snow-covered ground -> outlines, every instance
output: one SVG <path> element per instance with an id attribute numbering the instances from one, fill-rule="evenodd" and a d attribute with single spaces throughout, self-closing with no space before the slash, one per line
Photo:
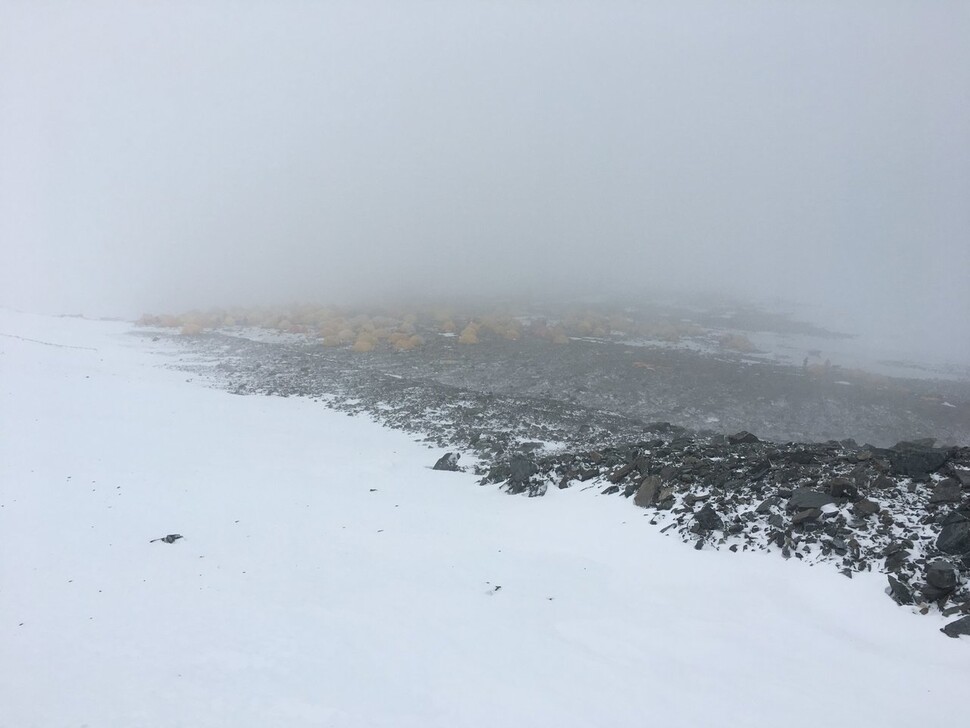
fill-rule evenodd
<path id="1" fill-rule="evenodd" d="M 429 470 L 438 455 L 398 432 L 296 398 L 244 397 L 213 390 L 164 365 L 176 353 L 129 334 L 128 324 L 0 313 L 0 726 L 421 726 L 769 726 L 963 724 L 970 669 L 970 640 L 944 638 L 938 616 L 915 617 L 881 594 L 883 575 L 848 580 L 833 570 L 782 561 L 775 555 L 701 551 L 660 534 L 630 502 L 573 488 L 530 500 L 476 485 L 471 475 Z M 171 532 L 185 536 L 172 544 L 148 541 Z"/>

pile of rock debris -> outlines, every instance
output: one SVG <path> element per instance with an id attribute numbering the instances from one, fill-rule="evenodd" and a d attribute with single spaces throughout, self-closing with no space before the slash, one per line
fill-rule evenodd
<path id="1" fill-rule="evenodd" d="M 901 442 L 890 448 L 879 448 L 846 440 L 812 444 L 764 442 L 746 431 L 730 436 L 697 434 L 663 422 L 646 426 L 653 439 L 591 451 L 561 453 L 538 457 L 520 453 L 491 465 L 482 482 L 503 483 L 508 492 L 540 496 L 550 487 L 566 488 L 586 483 L 602 489 L 603 495 L 619 494 L 648 510 L 651 522 L 694 543 L 696 548 L 727 548 L 733 551 L 778 550 L 783 557 L 836 564 L 846 576 L 875 569 L 888 574 L 888 594 L 901 605 L 915 605 L 923 614 L 936 607 L 946 616 L 964 615 L 943 629 L 950 637 L 970 632 L 970 448 L 939 448 L 931 441 Z"/>

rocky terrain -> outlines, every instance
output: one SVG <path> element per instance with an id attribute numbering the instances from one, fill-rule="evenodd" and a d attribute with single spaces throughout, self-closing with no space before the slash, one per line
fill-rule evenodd
<path id="1" fill-rule="evenodd" d="M 474 469 L 485 483 L 499 483 L 509 492 L 541 497 L 551 488 L 586 488 L 629 499 L 652 524 L 702 549 L 768 550 L 787 558 L 835 566 L 845 575 L 874 570 L 887 574 L 887 593 L 900 604 L 924 613 L 935 609 L 955 618 L 944 630 L 950 637 L 970 632 L 970 385 L 960 381 L 891 379 L 824 366 L 790 366 L 754 359 L 739 351 L 710 352 L 630 343 L 627 338 L 572 337 L 567 347 L 543 338 L 482 337 L 477 346 L 462 346 L 455 335 L 424 331 L 421 347 L 374 347 L 366 351 L 326 346 L 302 333 L 281 333 L 235 326 L 174 336 L 188 348 L 177 365 L 237 394 L 311 397 L 350 414 L 366 414 L 391 427 L 407 430 L 448 454 L 428 462 L 439 469 Z M 170 336 L 169 331 L 150 327 L 143 335 Z"/>

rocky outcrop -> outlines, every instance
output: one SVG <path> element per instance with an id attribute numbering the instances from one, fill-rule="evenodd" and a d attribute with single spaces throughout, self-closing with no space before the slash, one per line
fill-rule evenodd
<path id="1" fill-rule="evenodd" d="M 945 625 L 941 630 L 943 633 L 952 638 L 956 638 L 963 635 L 970 636 L 970 616 L 966 616 Z"/>
<path id="2" fill-rule="evenodd" d="M 460 457 L 460 453 L 448 452 L 438 459 L 432 468 L 433 470 L 448 471 L 460 471 L 461 469 L 458 463 Z"/>
<path id="3" fill-rule="evenodd" d="M 941 522 L 941 528 L 936 543 L 936 547 L 941 553 L 960 557 L 965 560 L 970 553 L 970 514 L 966 511 L 954 511 L 946 515 Z"/>
<path id="4" fill-rule="evenodd" d="M 899 604 L 951 614 L 970 613 L 970 448 L 937 448 L 925 443 L 902 443 L 896 448 L 880 449 L 848 441 L 778 445 L 746 437 L 691 433 L 661 422 L 645 426 L 646 438 L 636 442 L 529 459 L 530 467 L 519 465 L 520 477 L 512 477 L 511 465 L 491 471 L 485 482 L 504 482 L 509 492 L 545 493 L 539 483 L 556 484 L 559 488 L 600 486 L 599 493 L 632 497 L 633 505 L 653 512 L 650 522 L 700 548 L 706 546 L 736 551 L 777 550 L 783 557 L 834 565 L 846 575 L 875 570 L 888 574 L 888 594 Z"/>

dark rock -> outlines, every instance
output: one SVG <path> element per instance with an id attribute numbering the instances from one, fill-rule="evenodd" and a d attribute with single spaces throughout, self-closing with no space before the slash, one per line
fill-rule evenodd
<path id="1" fill-rule="evenodd" d="M 459 471 L 460 469 L 457 463 L 460 457 L 459 453 L 448 452 L 437 460 L 432 469 L 434 470 L 447 471 Z"/>
<path id="2" fill-rule="evenodd" d="M 856 466 L 847 476 L 854 484 L 858 488 L 862 488 L 868 486 L 870 472 L 868 468 L 863 466 Z"/>
<path id="3" fill-rule="evenodd" d="M 775 528 L 780 529 L 784 527 L 784 520 L 782 516 L 778 514 L 771 514 L 767 520 L 768 524 Z"/>
<path id="4" fill-rule="evenodd" d="M 824 525 L 824 532 L 830 537 L 834 539 L 839 537 L 844 534 L 841 526 L 838 522 L 830 521 Z"/>
<path id="5" fill-rule="evenodd" d="M 854 512 L 858 515 L 863 517 L 873 515 L 879 512 L 880 508 L 879 504 L 866 498 L 862 498 L 854 503 L 852 507 Z"/>
<path id="6" fill-rule="evenodd" d="M 662 480 L 672 480 L 678 477 L 679 472 L 679 468 L 671 465 L 666 465 L 661 468 L 659 474 Z"/>
<path id="7" fill-rule="evenodd" d="M 948 596 L 951 593 L 928 584 L 924 584 L 919 588 L 924 602 L 937 602 L 941 600 L 945 600 Z"/>
<path id="8" fill-rule="evenodd" d="M 958 578 L 957 566 L 944 559 L 938 559 L 927 564 L 923 573 L 926 578 L 926 583 L 934 587 L 947 594 L 957 588 Z"/>
<path id="9" fill-rule="evenodd" d="M 151 540 L 150 543 L 159 542 L 164 542 L 170 544 L 174 543 L 175 541 L 183 538 L 183 536 L 179 534 L 169 534 L 169 535 Z"/>
<path id="10" fill-rule="evenodd" d="M 858 490 L 852 482 L 844 478 L 837 478 L 830 481 L 827 486 L 827 490 L 833 498 L 840 499 L 855 500 L 859 495 Z"/>
<path id="11" fill-rule="evenodd" d="M 916 479 L 924 479 L 944 465 L 948 458 L 948 452 L 939 450 L 924 448 L 908 443 L 899 443 L 890 454 L 890 462 L 893 474 L 907 476 Z"/>
<path id="12" fill-rule="evenodd" d="M 913 549 L 913 542 L 907 539 L 900 541 L 895 541 L 886 546 L 882 551 L 882 555 L 887 556 L 900 552 L 908 548 Z"/>
<path id="13" fill-rule="evenodd" d="M 957 506 L 956 508 L 948 513 L 940 519 L 940 526 L 948 526 L 952 523 L 959 523 L 962 521 L 970 521 L 970 513 L 968 513 L 966 508 L 962 506 Z"/>
<path id="14" fill-rule="evenodd" d="M 779 483 L 790 483 L 797 480 L 802 477 L 803 472 L 800 468 L 794 467 L 787 467 L 775 471 L 774 476 L 775 481 Z"/>
<path id="15" fill-rule="evenodd" d="M 772 496 L 762 501 L 760 505 L 755 509 L 756 513 L 763 514 L 770 513 L 772 507 L 779 506 L 782 499 L 776 496 Z"/>
<path id="16" fill-rule="evenodd" d="M 942 615 L 945 617 L 949 617 L 955 614 L 970 614 L 970 601 L 961 604 L 957 604 L 942 610 Z"/>
<path id="17" fill-rule="evenodd" d="M 886 559 L 885 566 L 886 571 L 893 572 L 897 572 L 909 560 L 910 552 L 903 550 L 892 552 Z"/>
<path id="18" fill-rule="evenodd" d="M 633 463 L 628 463 L 612 473 L 610 475 L 608 479 L 612 483 L 617 484 L 633 471 L 635 467 Z"/>
<path id="19" fill-rule="evenodd" d="M 945 520 L 936 543 L 937 549 L 943 553 L 959 556 L 970 552 L 970 519 L 957 512 L 953 512 Z"/>
<path id="20" fill-rule="evenodd" d="M 794 490 L 788 501 L 787 508 L 790 510 L 802 510 L 812 508 L 820 508 L 825 505 L 834 503 L 833 499 L 829 494 L 808 488 L 799 488 Z"/>
<path id="21" fill-rule="evenodd" d="M 822 514 L 821 510 L 817 508 L 807 508 L 793 515 L 791 521 L 793 526 L 802 525 L 808 522 L 817 520 Z"/>
<path id="22" fill-rule="evenodd" d="M 896 482 L 891 478 L 885 475 L 880 475 L 872 482 L 871 487 L 877 489 L 884 489 L 896 487 Z"/>
<path id="23" fill-rule="evenodd" d="M 688 493 L 684 498 L 685 505 L 692 507 L 697 503 L 708 499 L 711 496 L 708 494 L 704 494 Z"/>
<path id="24" fill-rule="evenodd" d="M 805 450 L 797 450 L 788 454 L 787 458 L 790 463 L 802 465 L 814 464 L 817 460 L 816 456 L 812 452 Z"/>
<path id="25" fill-rule="evenodd" d="M 966 616 L 949 623 L 942 628 L 941 627 L 941 632 L 952 638 L 956 638 L 962 635 L 970 635 L 970 616 Z"/>
<path id="26" fill-rule="evenodd" d="M 765 476 L 771 469 L 771 462 L 767 459 L 761 460 L 763 461 L 758 462 L 751 467 L 749 471 L 749 477 L 754 480 L 757 480 Z"/>
<path id="27" fill-rule="evenodd" d="M 507 485 L 508 492 L 516 494 L 528 491 L 529 495 L 539 495 L 539 487 L 532 483 L 532 478 L 538 471 L 535 463 L 527 456 L 520 454 L 516 454 L 509 460 Z"/>
<path id="28" fill-rule="evenodd" d="M 911 591 L 907 586 L 891 575 L 888 575 L 889 586 L 888 593 L 899 605 L 909 605 L 913 603 L 913 599 Z"/>
<path id="29" fill-rule="evenodd" d="M 747 431 L 741 431 L 733 435 L 728 436 L 728 441 L 731 445 L 746 444 L 750 444 L 760 442 L 759 438 Z"/>
<path id="30" fill-rule="evenodd" d="M 634 498 L 635 505 L 642 507 L 647 507 L 653 504 L 662 480 L 657 476 L 652 476 L 648 476 L 642 480 Z"/>
<path id="31" fill-rule="evenodd" d="M 508 462 L 502 461 L 492 464 L 484 481 L 484 482 L 495 483 L 499 483 L 506 482 L 510 475 L 510 470 Z"/>
<path id="32" fill-rule="evenodd" d="M 615 485 L 611 485 L 604 489 L 601 493 L 603 495 L 611 495 L 619 492 L 619 486 Z"/>
<path id="33" fill-rule="evenodd" d="M 706 504 L 701 510 L 694 514 L 695 522 L 701 526 L 704 530 L 723 530 L 724 526 L 723 521 L 710 504 Z"/>
<path id="34" fill-rule="evenodd" d="M 970 489 L 970 470 L 966 470 L 955 468 L 953 468 L 951 472 L 952 476 L 958 481 L 962 488 L 966 489 Z"/>
<path id="35" fill-rule="evenodd" d="M 959 502 L 961 498 L 961 488 L 956 479 L 948 478 L 938 483 L 931 492 L 929 499 L 929 503 L 948 503 Z"/>

